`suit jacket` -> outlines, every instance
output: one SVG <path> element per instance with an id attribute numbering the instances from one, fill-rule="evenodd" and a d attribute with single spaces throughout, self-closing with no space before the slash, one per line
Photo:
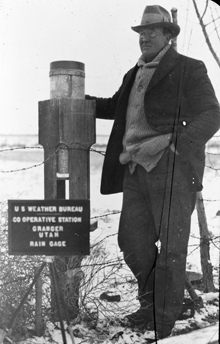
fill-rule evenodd
<path id="1" fill-rule="evenodd" d="M 185 173 L 192 182 L 197 191 L 202 189 L 202 181 L 205 164 L 205 144 L 216 132 L 220 126 L 220 108 L 211 83 L 208 77 L 206 68 L 203 62 L 179 54 L 171 47 L 164 56 L 157 67 L 146 91 L 144 101 L 144 106 L 146 118 L 150 126 L 160 134 L 173 132 L 173 141 L 179 154 L 176 157 L 176 163 L 180 163 Z M 102 173 L 101 194 L 107 194 L 121 192 L 123 182 L 125 166 L 119 163 L 119 156 L 122 151 L 122 141 L 125 130 L 126 117 L 126 113 L 129 96 L 138 68 L 137 64 L 125 74 L 122 85 L 112 98 L 100 98 L 87 96 L 87 99 L 96 99 L 96 117 L 103 119 L 114 119 L 114 123 L 107 147 Z"/>

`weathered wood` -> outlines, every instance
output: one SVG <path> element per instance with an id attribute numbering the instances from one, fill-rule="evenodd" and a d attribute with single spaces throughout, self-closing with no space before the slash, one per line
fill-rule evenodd
<path id="1" fill-rule="evenodd" d="M 89 172 L 89 150 L 91 146 L 95 141 L 95 102 L 90 100 L 58 99 L 47 100 L 39 103 L 39 142 L 44 148 L 44 157 L 45 163 L 44 167 L 45 185 L 45 199 L 57 199 L 57 171 L 62 176 L 62 174 L 67 174 L 69 179 L 69 189 L 70 199 L 90 199 L 90 194 L 89 190 L 90 188 L 89 181 L 90 177 Z M 63 158 L 62 154 L 65 154 L 65 158 Z M 59 156 L 57 152 L 61 153 Z"/>
<path id="2" fill-rule="evenodd" d="M 0 330 L 0 344 L 4 344 L 3 343 L 6 337 L 7 333 L 7 332 L 1 329 Z"/>
<path id="3" fill-rule="evenodd" d="M 198 191 L 197 196 L 196 205 L 199 225 L 200 233 L 200 254 L 203 277 L 204 292 L 214 292 L 215 290 L 214 284 L 213 281 L 213 275 L 212 270 L 213 268 L 210 259 L 210 237 L 206 218 L 204 205 L 202 193 Z"/>
<path id="4" fill-rule="evenodd" d="M 50 100 L 39 102 L 39 143 L 44 147 L 45 167 L 45 199 L 58 199 L 65 197 L 65 179 L 69 179 L 69 199 L 90 199 L 89 149 L 95 141 L 95 101 L 85 100 L 84 87 L 84 64 L 73 61 L 57 61 L 50 64 Z M 71 257 L 57 258 L 54 260 L 60 277 L 59 281 L 65 291 L 71 286 L 70 292 L 72 303 L 67 305 L 68 311 L 71 319 L 74 319 L 78 314 L 79 281 L 74 280 L 74 286 L 71 279 L 68 276 L 67 271 Z M 79 269 L 81 264 L 82 257 L 77 256 L 75 260 L 75 264 L 71 269 Z M 52 306 L 54 299 L 52 296 Z"/>
<path id="5" fill-rule="evenodd" d="M 76 99 L 67 99 L 53 99 L 39 102 L 39 142 L 44 148 L 58 148 L 59 145 L 81 150 L 86 149 L 88 150 L 95 141 L 95 101 Z"/>
<path id="6" fill-rule="evenodd" d="M 173 23 L 178 24 L 177 15 L 177 10 L 176 8 L 172 8 L 171 11 L 172 19 Z M 171 41 L 173 46 L 177 51 L 177 37 L 173 38 Z"/>
<path id="7" fill-rule="evenodd" d="M 57 199 L 66 199 L 66 191 L 65 180 L 61 179 L 62 180 L 57 180 Z"/>
<path id="8" fill-rule="evenodd" d="M 41 276 L 39 276 L 36 283 L 35 288 L 36 295 L 35 314 L 35 323 L 36 335 L 40 337 L 41 336 L 43 335 L 43 329 L 42 310 L 42 294 L 43 296 L 42 287 L 42 280 Z M 39 268 L 40 267 L 36 267 L 35 270 L 35 274 L 38 272 Z"/>
<path id="9" fill-rule="evenodd" d="M 186 271 L 185 276 L 185 286 L 191 298 L 194 302 L 196 306 L 203 307 L 204 307 L 202 298 L 198 296 L 195 290 L 190 282 L 190 280 Z"/>

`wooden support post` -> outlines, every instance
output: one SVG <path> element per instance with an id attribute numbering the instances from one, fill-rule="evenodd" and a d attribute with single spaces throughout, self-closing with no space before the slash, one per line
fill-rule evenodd
<path id="1" fill-rule="evenodd" d="M 42 280 L 41 275 L 39 275 L 35 287 L 36 296 L 35 315 L 35 324 L 36 334 L 39 338 L 40 337 L 43 335 L 43 330 L 42 311 Z M 35 274 L 37 274 L 39 267 L 36 267 L 35 270 Z"/>
<path id="2" fill-rule="evenodd" d="M 214 292 L 215 290 L 213 279 L 212 265 L 210 261 L 210 236 L 208 231 L 208 227 L 206 218 L 205 211 L 202 194 L 203 193 L 199 192 L 197 194 L 197 198 L 196 205 L 199 225 L 200 233 L 200 254 L 203 277 L 204 292 Z"/>
<path id="3" fill-rule="evenodd" d="M 187 271 L 185 274 L 185 286 L 189 294 L 195 305 L 195 306 L 200 308 L 204 307 L 203 301 L 201 297 L 199 297 L 195 291 L 195 289 L 193 287 L 187 274 Z"/>
<path id="4" fill-rule="evenodd" d="M 95 101 L 85 100 L 84 82 L 85 76 L 83 63 L 72 61 L 57 61 L 50 64 L 50 99 L 39 103 L 39 143 L 44 147 L 45 161 L 45 199 L 60 199 L 66 197 L 66 185 L 65 181 L 69 179 L 69 198 L 73 200 L 90 200 L 90 194 L 89 151 L 92 144 L 95 143 Z M 69 258 L 64 257 L 54 260 L 57 267 L 62 266 L 62 269 L 58 273 L 62 277 L 60 281 L 64 288 L 68 287 L 70 293 L 69 285 L 73 285 L 74 281 L 68 279 L 67 268 L 69 264 Z M 71 320 L 78 316 L 78 305 L 79 285 L 77 280 L 71 298 L 72 300 L 76 294 L 75 304 L 67 305 Z M 71 269 L 79 269 L 81 264 L 82 257 L 78 256 L 75 264 Z"/>
<path id="5" fill-rule="evenodd" d="M 176 8 L 172 8 L 171 11 L 172 19 L 173 23 L 177 24 L 178 23 L 177 18 L 177 10 Z M 177 37 L 176 37 L 171 40 L 171 41 L 174 48 L 175 49 L 177 50 Z"/>
<path id="6" fill-rule="evenodd" d="M 1 329 L 0 330 L 0 344 L 4 344 L 3 343 L 6 337 L 7 333 L 7 332 Z"/>

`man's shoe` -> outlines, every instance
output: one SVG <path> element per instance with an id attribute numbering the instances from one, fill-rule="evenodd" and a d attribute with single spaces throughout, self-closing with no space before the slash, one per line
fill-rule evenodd
<path id="1" fill-rule="evenodd" d="M 125 318 L 130 326 L 137 326 L 141 327 L 143 326 L 147 326 L 148 323 L 152 321 L 153 317 L 153 315 L 152 310 L 149 310 L 145 308 L 140 308 L 139 310 L 133 313 L 127 315 Z"/>
<path id="2" fill-rule="evenodd" d="M 155 328 L 155 326 L 154 321 L 152 321 L 147 324 L 147 330 L 150 331 L 154 331 L 156 330 L 156 337 L 157 339 L 161 339 L 166 338 L 170 336 L 172 332 L 173 326 L 163 326 L 161 329 L 158 325 L 156 329 Z"/>

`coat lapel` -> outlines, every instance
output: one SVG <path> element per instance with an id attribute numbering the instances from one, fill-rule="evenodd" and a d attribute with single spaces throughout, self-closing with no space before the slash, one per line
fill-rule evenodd
<path id="1" fill-rule="evenodd" d="M 172 46 L 164 56 L 156 69 L 148 87 L 146 92 L 147 92 L 153 87 L 175 66 L 179 59 L 179 55 Z M 121 92 L 120 101 L 121 108 L 125 109 L 126 114 L 126 110 L 130 92 L 135 79 L 136 74 L 138 69 L 139 68 L 137 64 L 127 73 L 127 74 L 124 81 L 123 88 Z M 121 118 L 122 113 L 121 112 L 119 118 Z"/>
<path id="2" fill-rule="evenodd" d="M 117 111 L 118 115 L 119 113 L 119 118 L 120 118 L 124 117 L 126 113 L 129 96 L 132 86 L 134 82 L 138 67 L 136 64 L 127 74 L 125 77 L 121 92 L 119 104 L 120 111 Z M 117 118 L 117 113 L 116 116 Z"/>
<path id="3" fill-rule="evenodd" d="M 123 91 L 121 91 L 125 94 L 130 93 L 131 89 L 135 79 L 136 74 L 138 69 L 138 65 L 136 64 L 128 73 L 125 79 L 125 82 L 123 87 Z"/>
<path id="4" fill-rule="evenodd" d="M 180 56 L 175 50 L 172 46 L 170 48 L 164 56 L 156 69 L 150 82 L 146 92 L 147 92 L 153 87 L 167 74 L 171 71 L 178 61 Z"/>

